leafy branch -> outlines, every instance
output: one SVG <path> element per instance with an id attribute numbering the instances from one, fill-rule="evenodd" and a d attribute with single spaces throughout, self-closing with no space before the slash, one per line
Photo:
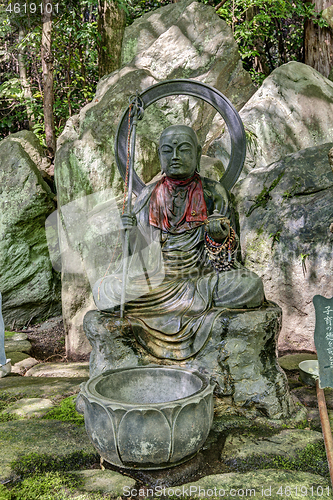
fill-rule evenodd
<path id="1" fill-rule="evenodd" d="M 306 264 L 306 260 L 309 256 L 309 254 L 305 254 L 301 253 L 299 257 L 300 257 L 301 261 L 302 269 L 304 277 L 307 271 Z"/>
<path id="2" fill-rule="evenodd" d="M 271 249 L 273 250 L 275 243 L 280 241 L 280 236 L 282 231 L 280 230 L 279 230 L 274 233 L 270 233 L 269 236 L 269 238 L 272 238 L 272 242 Z"/>

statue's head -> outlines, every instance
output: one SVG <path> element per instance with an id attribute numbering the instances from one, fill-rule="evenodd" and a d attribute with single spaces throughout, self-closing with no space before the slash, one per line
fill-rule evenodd
<path id="1" fill-rule="evenodd" d="M 195 131 L 190 127 L 183 125 L 175 125 L 167 128 L 163 131 L 160 137 L 158 152 L 162 170 L 168 177 L 176 179 L 185 179 L 191 177 L 200 167 L 200 160 L 202 148 L 198 143 L 197 137 Z"/>

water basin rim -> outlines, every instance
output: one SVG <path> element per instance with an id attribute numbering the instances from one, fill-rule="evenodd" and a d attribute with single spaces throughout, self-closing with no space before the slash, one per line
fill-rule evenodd
<path id="1" fill-rule="evenodd" d="M 95 389 L 96 385 L 107 375 L 128 370 L 135 370 L 155 367 L 155 365 L 148 365 L 140 367 L 121 368 L 113 370 L 109 370 L 97 376 L 93 377 L 86 382 L 82 384 L 81 391 L 83 395 L 89 400 L 107 406 L 112 406 L 130 409 L 139 409 L 163 408 L 172 407 L 181 404 L 185 401 L 188 403 L 191 402 L 198 398 L 202 399 L 214 391 L 216 384 L 213 380 L 198 372 L 190 369 L 185 369 L 178 367 L 172 367 L 164 365 L 158 365 L 158 367 L 179 370 L 191 375 L 197 376 L 202 382 L 202 386 L 195 392 L 187 396 L 169 401 L 149 403 L 126 402 L 122 400 L 112 399 L 104 396 Z"/>
<path id="2" fill-rule="evenodd" d="M 147 369 L 161 369 L 161 370 L 165 369 L 178 371 L 187 373 L 193 375 L 195 375 L 203 381 L 209 381 L 209 378 L 205 375 L 201 373 L 196 369 L 192 368 L 173 365 L 169 365 L 155 364 L 151 363 L 146 365 L 129 367 L 123 367 L 115 369 L 111 369 L 107 370 L 96 376 L 96 378 L 102 376 L 104 377 L 113 373 L 118 373 L 124 371 L 133 371 Z"/>
<path id="3" fill-rule="evenodd" d="M 128 412 L 134 410 L 138 410 L 143 411 L 155 409 L 158 410 L 166 409 L 176 407 L 174 406 L 186 406 L 193 403 L 197 404 L 203 399 L 207 396 L 212 393 L 214 389 L 209 386 L 205 389 L 205 393 L 198 394 L 198 392 L 190 396 L 184 398 L 171 401 L 162 402 L 158 403 L 127 403 L 120 401 L 113 400 L 99 396 L 97 392 L 97 394 L 87 393 L 84 388 L 80 393 L 91 403 L 95 403 L 106 408 L 110 408 L 111 410 L 122 409 Z M 184 405 L 184 401 L 186 404 Z"/>

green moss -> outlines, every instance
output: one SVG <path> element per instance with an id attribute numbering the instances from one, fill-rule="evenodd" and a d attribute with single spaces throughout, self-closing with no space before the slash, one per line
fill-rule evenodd
<path id="1" fill-rule="evenodd" d="M 78 480 L 72 475 L 61 475 L 57 472 L 53 473 L 49 472 L 43 476 L 38 475 L 24 480 L 13 488 L 9 490 L 4 487 L 0 490 L 0 500 L 57 500 L 68 500 L 68 490 L 72 490 L 79 485 Z"/>
<path id="2" fill-rule="evenodd" d="M 219 433 L 227 431 L 237 435 L 240 434 L 244 435 L 249 434 L 253 434 L 257 436 L 263 436 L 267 437 L 272 436 L 279 433 L 281 429 L 281 423 L 277 426 L 272 426 L 269 422 L 261 423 L 255 423 L 251 422 L 248 418 L 244 417 L 225 415 L 214 419 L 213 427 L 214 431 Z"/>
<path id="3" fill-rule="evenodd" d="M 37 475 L 24 480 L 10 489 L 0 484 L 0 500 L 75 500 L 93 500 L 110 499 L 110 496 L 106 496 L 100 493 L 91 493 L 77 491 L 81 488 L 82 480 L 72 474 L 62 474 L 49 472 L 43 475 Z"/>
<path id="4" fill-rule="evenodd" d="M 225 462 L 231 469 L 240 472 L 246 472 L 251 470 L 266 469 L 281 469 L 308 472 L 308 473 L 317 474 L 324 477 L 329 477 L 329 472 L 324 443 L 320 442 L 315 444 L 309 444 L 293 458 L 289 458 L 277 455 L 271 456 L 263 456 L 253 455 L 245 459 L 233 459 L 229 461 Z"/>
<path id="5" fill-rule="evenodd" d="M 295 427 L 295 428 L 300 429 L 305 429 L 309 427 L 309 423 L 308 423 L 307 419 L 304 419 L 304 420 L 298 423 Z"/>
<path id="6" fill-rule="evenodd" d="M 16 334 L 17 334 L 17 332 L 9 331 L 5 331 L 5 338 L 10 338 Z"/>
<path id="7" fill-rule="evenodd" d="M 247 249 L 245 261 L 244 263 L 245 267 L 250 266 L 252 261 L 258 261 L 257 255 L 262 256 L 270 254 L 267 235 L 263 231 L 256 230 L 257 236 L 252 239 L 248 244 Z M 266 268 L 266 263 L 263 264 Z"/>
<path id="8" fill-rule="evenodd" d="M 10 414 L 5 413 L 4 410 L 5 410 L 13 403 L 20 399 L 20 396 L 13 396 L 8 393 L 8 392 L 5 391 L 0 394 L 0 423 L 9 421 L 14 420 L 18 418 L 16 415 Z"/>
<path id="9" fill-rule="evenodd" d="M 85 468 L 89 468 L 97 462 L 98 463 L 100 458 L 98 454 L 92 453 L 88 453 L 81 451 L 77 451 L 63 457 L 49 454 L 40 454 L 33 452 L 23 456 L 11 462 L 11 468 L 15 475 L 19 476 L 21 478 L 25 478 L 37 474 L 43 474 L 47 472 L 63 472 Z"/>
<path id="10" fill-rule="evenodd" d="M 0 414 L 0 423 L 5 422 L 6 422 L 18 419 L 18 416 L 14 414 L 11 414 L 3 412 L 1 413 Z"/>
<path id="11" fill-rule="evenodd" d="M 82 480 L 75 475 L 66 473 L 62 474 L 58 472 L 49 472 L 42 475 L 36 475 L 25 479 L 21 482 L 12 486 L 5 487 L 4 485 L 0 485 L 0 500 L 68 500 L 72 499 L 79 500 L 100 500 L 106 498 L 111 498 L 99 493 L 81 493 L 77 490 L 81 488 Z"/>
<path id="12" fill-rule="evenodd" d="M 269 187 L 264 186 L 261 192 L 255 197 L 254 204 L 251 206 L 246 215 L 248 217 L 256 208 L 261 207 L 266 208 L 268 202 L 271 198 L 270 193 L 277 185 L 280 181 L 283 176 L 284 176 L 285 172 L 283 170 L 278 176 L 272 183 Z"/>
<path id="13" fill-rule="evenodd" d="M 135 57 L 138 43 L 138 39 L 136 38 L 132 38 L 134 39 L 127 39 L 123 46 L 123 59 L 122 64 L 126 65 L 127 64 Z"/>
<path id="14" fill-rule="evenodd" d="M 60 421 L 73 423 L 77 425 L 84 425 L 84 417 L 77 412 L 75 408 L 75 403 L 76 395 L 63 399 L 58 407 L 54 408 L 47 413 L 43 418 L 45 419 L 60 420 Z"/>
<path id="15" fill-rule="evenodd" d="M 284 199 L 288 199 L 294 196 L 301 184 L 301 178 L 299 177 L 294 177 L 295 183 L 290 190 L 286 190 L 283 194 L 282 196 Z"/>
<path id="16" fill-rule="evenodd" d="M 263 234 L 264 230 L 264 224 L 263 224 L 258 228 L 256 228 L 257 235 L 259 236 Z"/>

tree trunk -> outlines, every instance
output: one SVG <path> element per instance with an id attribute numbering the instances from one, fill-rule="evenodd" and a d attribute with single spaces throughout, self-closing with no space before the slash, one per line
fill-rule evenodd
<path id="1" fill-rule="evenodd" d="M 304 31 L 304 62 L 315 69 L 326 77 L 328 77 L 333 66 L 333 31 L 329 28 L 321 28 L 310 19 L 305 22 Z M 314 0 L 315 10 L 319 12 L 331 6 L 332 0 Z"/>
<path id="2" fill-rule="evenodd" d="M 35 117 L 32 108 L 31 104 L 32 98 L 32 94 L 30 84 L 27 75 L 26 67 L 24 58 L 25 48 L 21 47 L 21 42 L 23 41 L 25 34 L 23 29 L 20 25 L 19 30 L 19 42 L 18 59 L 20 79 L 22 88 L 24 93 L 25 103 L 29 124 L 29 128 L 31 131 L 35 123 Z"/>
<path id="3" fill-rule="evenodd" d="M 51 36 L 52 28 L 52 8 L 50 13 L 47 12 L 52 4 L 52 0 L 43 0 L 43 10 L 42 21 L 43 25 L 42 30 L 41 58 L 42 62 L 43 82 L 43 103 L 44 117 L 47 151 L 47 155 L 52 161 L 54 157 L 56 146 L 55 131 L 53 109 L 54 98 L 53 85 L 53 58 L 51 50 L 51 44 L 52 40 Z M 46 7 L 48 4 L 48 10 Z"/>
<path id="4" fill-rule="evenodd" d="M 126 18 L 125 11 L 119 7 L 115 0 L 99 0 L 98 7 L 98 31 L 100 35 L 100 40 L 98 48 L 99 64 L 99 78 L 118 69 L 121 64 L 121 49 L 125 26 Z"/>
<path id="5" fill-rule="evenodd" d="M 84 85 L 86 88 L 87 84 L 86 69 L 85 65 L 84 50 L 83 48 L 80 40 L 78 40 L 78 47 L 80 63 L 80 69 L 81 75 L 84 81 Z M 84 23 L 84 9 L 81 9 L 81 13 L 77 10 L 78 21 L 81 23 Z"/>

